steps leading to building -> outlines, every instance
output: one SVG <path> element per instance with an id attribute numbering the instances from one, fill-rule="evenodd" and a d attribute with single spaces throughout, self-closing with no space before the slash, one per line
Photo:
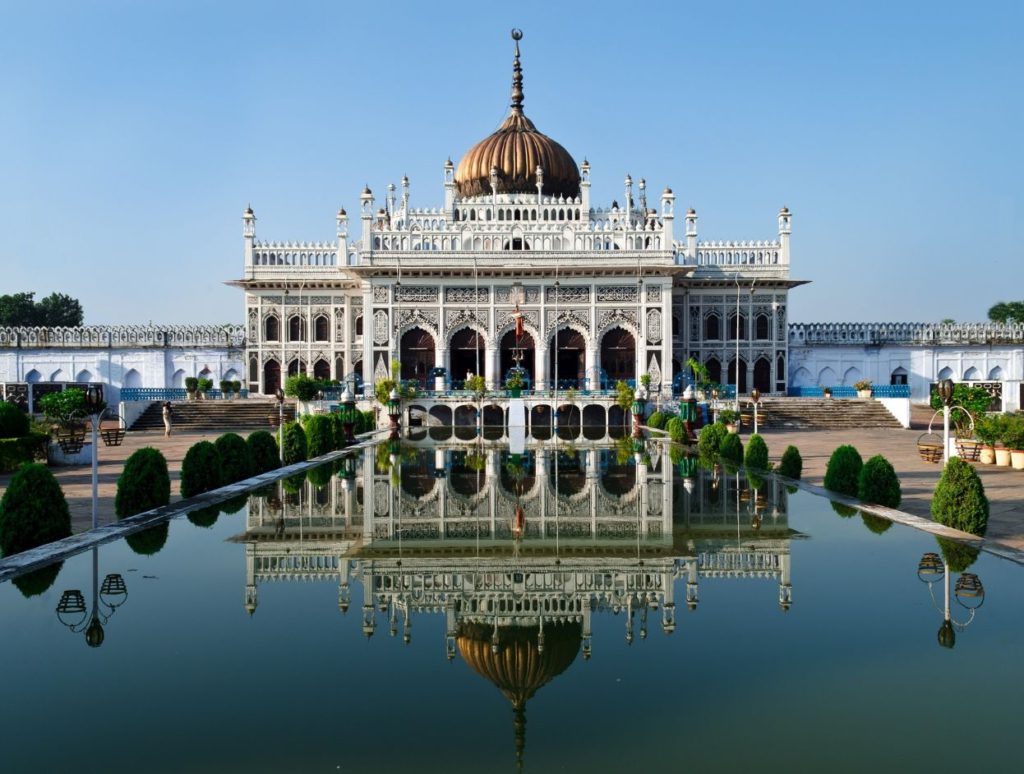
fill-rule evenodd
<path id="1" fill-rule="evenodd" d="M 878 401 L 867 399 L 844 399 L 788 398 L 762 398 L 759 424 L 766 429 L 813 429 L 874 428 L 901 428 L 899 421 Z M 744 413 L 748 410 L 747 405 L 742 405 Z"/>
<path id="2" fill-rule="evenodd" d="M 172 401 L 172 429 L 205 430 L 265 429 L 270 427 L 269 416 L 277 417 L 278 409 L 277 401 L 238 399 L 234 400 L 192 401 Z M 163 430 L 162 402 L 152 402 L 128 429 L 132 431 Z M 284 408 L 285 420 L 295 419 L 295 405 L 286 401 Z"/>

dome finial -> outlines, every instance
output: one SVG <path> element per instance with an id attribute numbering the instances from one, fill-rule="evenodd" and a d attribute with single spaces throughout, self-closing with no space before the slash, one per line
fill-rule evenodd
<path id="1" fill-rule="evenodd" d="M 523 79 L 520 61 L 520 53 L 518 41 L 522 39 L 523 35 L 521 29 L 513 28 L 510 35 L 515 42 L 512 89 L 511 114 L 522 115 L 522 105 L 524 97 L 522 86 Z"/>

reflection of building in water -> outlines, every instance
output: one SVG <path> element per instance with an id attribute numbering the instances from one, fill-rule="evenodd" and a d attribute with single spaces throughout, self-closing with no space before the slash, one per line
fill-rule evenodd
<path id="1" fill-rule="evenodd" d="M 668 455 L 655 450 L 647 465 L 608 449 L 564 453 L 548 448 L 517 456 L 494 450 L 406 450 L 397 470 L 377 465 L 372 449 L 363 454 L 361 472 L 335 476 L 323 488 L 307 483 L 295 495 L 251 501 L 246 534 L 236 537 L 246 548 L 246 608 L 255 612 L 259 583 L 283 580 L 327 580 L 338 583 L 340 610 L 348 611 L 353 580 L 362 586 L 362 629 L 368 638 L 381 626 L 411 642 L 414 617 L 429 614 L 446 616 L 446 656 L 460 655 L 473 670 L 494 682 L 514 706 L 517 748 L 523 746 L 526 701 L 543 685 L 569 667 L 578 653 L 591 657 L 594 614 L 622 614 L 625 641 L 645 638 L 651 625 L 670 635 L 675 629 L 676 583 L 680 582 L 687 607 L 697 609 L 700 583 L 721 578 L 770 579 L 778 584 L 778 604 L 787 610 L 791 600 L 789 540 L 794 536 L 787 523 L 784 491 L 773 481 L 761 482 L 700 471 L 694 484 L 677 477 Z M 516 538 L 517 512 L 524 514 L 520 538 Z"/>

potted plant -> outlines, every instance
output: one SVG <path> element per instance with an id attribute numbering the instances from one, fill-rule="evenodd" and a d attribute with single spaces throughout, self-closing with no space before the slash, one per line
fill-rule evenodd
<path id="1" fill-rule="evenodd" d="M 997 416 L 981 415 L 975 421 L 974 435 L 980 446 L 978 461 L 983 464 L 993 464 L 995 460 L 995 446 L 999 433 Z"/>
<path id="2" fill-rule="evenodd" d="M 640 376 L 640 382 L 649 395 L 652 378 L 649 373 L 645 373 Z"/>
<path id="3" fill-rule="evenodd" d="M 510 397 L 519 399 L 524 383 L 521 372 L 518 370 L 513 370 L 506 381 L 505 387 L 509 392 Z"/>
<path id="4" fill-rule="evenodd" d="M 241 389 L 242 385 L 240 380 L 233 380 L 231 383 L 233 393 L 236 398 L 240 396 Z"/>
<path id="5" fill-rule="evenodd" d="M 822 387 L 823 397 L 827 399 L 832 398 L 832 387 Z"/>
<path id="6" fill-rule="evenodd" d="M 1005 415 L 998 415 L 994 417 L 996 426 L 996 431 L 995 464 L 998 466 L 1011 466 L 1011 461 L 1010 444 L 1013 434 L 1010 424 L 1009 418 Z"/>
<path id="7" fill-rule="evenodd" d="M 199 379 L 195 377 L 186 377 L 185 382 L 185 387 L 187 394 L 189 400 L 195 400 L 198 389 Z"/>
<path id="8" fill-rule="evenodd" d="M 1017 470 L 1024 470 L 1024 415 L 1010 415 L 1006 417 L 1007 430 L 1004 434 L 1004 442 L 1008 447 L 1010 451 L 1010 459 L 1012 467 Z"/>
<path id="9" fill-rule="evenodd" d="M 223 399 L 227 400 L 231 397 L 232 389 L 232 382 L 229 380 L 221 380 L 219 384 L 220 389 Z"/>
<path id="10" fill-rule="evenodd" d="M 737 423 L 739 419 L 739 414 L 737 411 L 729 409 L 723 409 L 718 414 L 718 420 L 727 426 L 728 432 L 733 433 L 738 433 L 738 428 Z"/>
<path id="11" fill-rule="evenodd" d="M 872 395 L 872 382 L 866 379 L 862 379 L 854 383 L 853 386 L 857 393 L 858 398 L 870 398 Z"/>
<path id="12" fill-rule="evenodd" d="M 201 399 L 206 399 L 208 391 L 213 388 L 213 380 L 206 378 L 199 378 L 197 381 L 197 390 Z"/>

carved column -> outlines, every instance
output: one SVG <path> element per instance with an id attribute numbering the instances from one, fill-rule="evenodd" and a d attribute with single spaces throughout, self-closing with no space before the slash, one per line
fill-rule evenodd
<path id="1" fill-rule="evenodd" d="M 548 349 L 546 346 L 538 346 L 535 352 L 535 372 L 536 376 L 534 388 L 538 390 L 547 390 Z"/>

